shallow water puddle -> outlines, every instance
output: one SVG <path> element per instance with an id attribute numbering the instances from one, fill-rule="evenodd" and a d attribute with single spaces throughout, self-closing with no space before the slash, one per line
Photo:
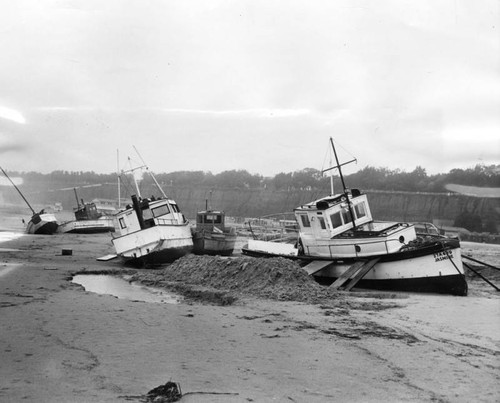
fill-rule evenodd
<path id="1" fill-rule="evenodd" d="M 107 275 L 77 275 L 73 277 L 72 282 L 81 285 L 87 291 L 99 294 L 111 295 L 121 299 L 125 299 L 129 300 L 156 303 L 162 303 L 177 304 L 181 302 L 184 297 L 177 295 L 168 293 L 161 289 L 148 287 L 133 283 L 130 283 L 126 280 L 115 276 Z"/>

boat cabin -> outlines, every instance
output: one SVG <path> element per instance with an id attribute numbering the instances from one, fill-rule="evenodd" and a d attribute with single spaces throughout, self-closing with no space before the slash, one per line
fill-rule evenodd
<path id="1" fill-rule="evenodd" d="M 224 231 L 225 229 L 225 213 L 222 211 L 208 210 L 197 212 L 196 223 L 196 230 L 201 231 L 206 231 L 211 232 L 215 230 Z"/>
<path id="2" fill-rule="evenodd" d="M 117 228 L 120 235 L 124 235 L 138 231 L 158 226 L 169 226 L 184 225 L 187 221 L 174 201 L 166 198 L 154 198 L 140 199 L 133 194 L 132 199 L 133 205 L 127 205 L 125 210 L 121 211 L 115 215 L 115 228 Z"/>
<path id="3" fill-rule="evenodd" d="M 314 234 L 318 237 L 323 238 L 331 238 L 341 234 L 355 227 L 359 227 L 372 221 L 372 217 L 367 198 L 365 194 L 361 194 L 358 189 L 354 189 L 348 194 L 349 204 L 344 194 L 326 197 L 299 207 L 294 210 L 301 232 L 308 234 Z"/>
<path id="4" fill-rule="evenodd" d="M 300 246 L 305 254 L 312 256 L 335 258 L 363 257 L 390 253 L 398 251 L 403 245 L 417 238 L 413 225 L 405 223 L 377 221 L 373 221 L 366 194 L 362 194 L 357 189 L 353 189 L 350 193 L 326 197 L 299 207 L 294 210 L 299 226 L 301 244 Z"/>
<path id="5" fill-rule="evenodd" d="M 82 199 L 82 205 L 79 205 L 76 209 L 75 207 L 74 212 L 76 220 L 93 220 L 98 219 L 101 215 L 98 211 L 96 206 L 95 203 L 84 203 Z"/>

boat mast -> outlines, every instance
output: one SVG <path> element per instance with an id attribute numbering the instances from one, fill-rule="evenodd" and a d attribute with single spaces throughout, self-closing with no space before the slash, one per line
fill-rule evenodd
<path id="1" fill-rule="evenodd" d="M 117 148 L 117 177 L 118 195 L 118 210 L 122 209 L 121 208 L 121 202 L 120 185 L 121 181 L 120 180 L 120 176 L 119 157 L 119 151 Z"/>
<path id="2" fill-rule="evenodd" d="M 1 166 L 0 168 L 3 173 L 14 187 L 18 192 L 31 210 L 33 214 L 37 214 L 24 196 L 19 189 L 7 174 Z"/>
<path id="3" fill-rule="evenodd" d="M 134 149 L 143 163 L 146 170 L 149 174 L 153 180 L 155 184 L 161 193 L 164 198 L 168 198 L 167 197 L 163 190 L 160 186 L 152 172 L 149 171 L 149 169 L 144 161 L 142 157 L 135 146 L 133 146 Z"/>
<path id="4" fill-rule="evenodd" d="M 73 188 L 75 196 L 77 203 L 77 209 L 80 209 L 80 205 L 76 189 L 76 188 L 77 187 Z"/>
<path id="5" fill-rule="evenodd" d="M 330 137 L 330 141 L 334 154 L 337 166 L 335 167 L 338 169 L 342 184 L 343 189 L 343 193 L 346 199 L 347 204 L 351 218 L 352 223 L 353 225 L 353 229 L 357 228 L 356 227 L 355 222 L 355 218 L 354 214 L 352 210 L 352 206 L 349 200 L 349 197 L 348 190 L 346 187 L 344 179 L 341 168 L 341 164 L 339 162 L 335 147 L 333 141 L 332 137 Z"/>

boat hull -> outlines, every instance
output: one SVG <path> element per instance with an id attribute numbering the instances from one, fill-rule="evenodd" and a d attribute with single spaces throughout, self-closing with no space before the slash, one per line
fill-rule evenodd
<path id="1" fill-rule="evenodd" d="M 114 238 L 112 242 L 118 255 L 126 261 L 132 264 L 140 264 L 144 263 L 153 264 L 169 263 L 193 251 L 193 243 L 190 229 L 188 225 L 162 225 L 145 229 Z"/>
<path id="2" fill-rule="evenodd" d="M 26 233 L 30 234 L 39 235 L 50 235 L 54 234 L 57 230 L 59 226 L 55 217 L 53 214 L 45 213 L 41 214 L 37 213 L 32 216 L 26 227 Z"/>
<path id="3" fill-rule="evenodd" d="M 434 242 L 427 245 L 408 249 L 395 253 L 379 256 L 372 256 L 379 259 L 373 268 L 357 283 L 355 287 L 385 290 L 442 293 L 462 296 L 467 295 L 467 285 L 462 264 L 460 248 L 458 240 L 448 239 Z M 324 259 L 308 256 L 301 256 L 279 255 L 243 248 L 242 252 L 247 255 L 256 256 L 280 256 L 300 260 L 305 265 L 313 261 L 320 260 L 331 263 L 313 274 L 314 278 L 321 284 L 329 285 L 345 273 L 353 264 L 361 259 L 354 258 L 346 259 Z"/>
<path id="4" fill-rule="evenodd" d="M 200 255 L 212 255 L 229 256 L 233 253 L 236 241 L 236 235 L 221 234 L 219 233 L 195 232 L 193 235 L 193 253 Z"/>
<path id="5" fill-rule="evenodd" d="M 97 219 L 95 220 L 76 220 L 63 223 L 59 225 L 58 232 L 65 233 L 92 234 L 97 233 L 101 233 L 112 232 L 115 230 L 114 225 L 112 219 Z"/>

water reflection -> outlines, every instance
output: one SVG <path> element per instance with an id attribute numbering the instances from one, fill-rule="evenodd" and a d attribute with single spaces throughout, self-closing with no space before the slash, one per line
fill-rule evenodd
<path id="1" fill-rule="evenodd" d="M 75 275 L 71 281 L 84 287 L 86 291 L 101 294 L 111 295 L 116 297 L 122 299 L 155 303 L 161 303 L 178 304 L 183 300 L 182 296 L 169 293 L 162 289 L 147 287 L 134 283 L 130 283 L 124 279 L 118 277 L 107 275 Z"/>

